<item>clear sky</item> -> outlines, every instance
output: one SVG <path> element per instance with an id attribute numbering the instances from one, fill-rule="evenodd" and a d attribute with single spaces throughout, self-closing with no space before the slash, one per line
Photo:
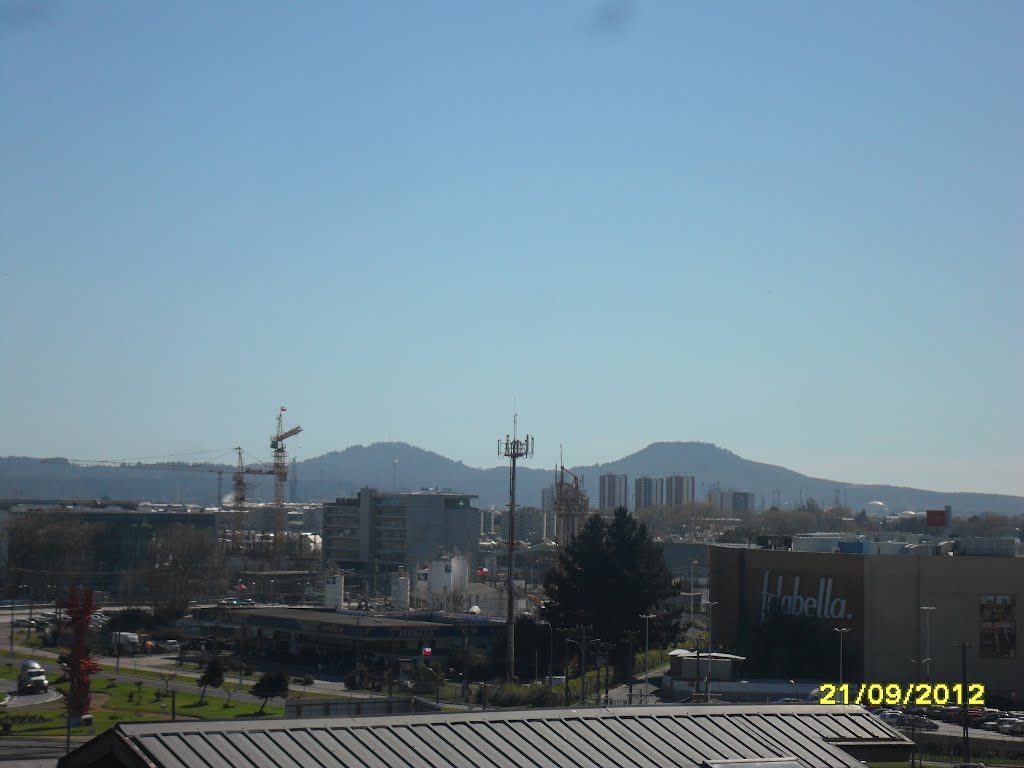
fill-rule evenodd
<path id="1" fill-rule="evenodd" d="M 389 439 L 406 441 L 476 466 L 497 465 L 496 439 L 511 430 L 514 402 L 522 431 L 536 435 L 536 466 L 554 466 L 561 443 L 568 466 L 611 461 L 659 440 L 710 441 L 745 457 L 840 481 L 1024 494 L 1022 321 L 1024 292 L 1024 3 L 1018 2 L 343 2 L 3 2 L 0 6 L 0 393 L 4 401 L 0 454 L 122 460 L 242 446 L 264 458 L 279 406 L 306 431 L 290 444 L 300 458 Z"/>

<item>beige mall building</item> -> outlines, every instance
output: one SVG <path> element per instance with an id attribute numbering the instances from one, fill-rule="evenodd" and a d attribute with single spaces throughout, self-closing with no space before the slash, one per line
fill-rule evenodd
<path id="1" fill-rule="evenodd" d="M 988 702 L 995 696 L 1018 705 L 1024 701 L 1024 665 L 1016 624 L 1016 605 L 1024 593 L 1024 557 L 905 554 L 846 554 L 715 546 L 709 547 L 710 598 L 713 603 L 713 644 L 728 650 L 742 650 L 741 637 L 760 624 L 764 612 L 775 606 L 785 614 L 809 616 L 827 632 L 828 642 L 839 637 L 828 628 L 850 628 L 844 636 L 845 679 L 849 682 L 912 682 L 918 673 L 912 660 L 930 659 L 931 682 L 958 683 L 962 675 L 961 643 L 969 643 L 966 657 L 967 681 L 984 683 Z M 835 681 L 836 669 L 819 669 L 822 681 Z M 925 681 L 929 665 L 923 664 L 920 679 Z"/>

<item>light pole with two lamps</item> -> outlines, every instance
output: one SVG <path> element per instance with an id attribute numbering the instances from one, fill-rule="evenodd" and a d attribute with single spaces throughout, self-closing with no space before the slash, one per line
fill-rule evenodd
<path id="1" fill-rule="evenodd" d="M 925 612 L 926 620 L 926 640 L 925 657 L 924 661 L 926 664 L 926 680 L 930 685 L 931 680 L 930 669 L 931 658 L 930 649 L 930 618 L 931 612 L 935 610 L 935 606 L 920 606 L 920 610 Z"/>
<path id="2" fill-rule="evenodd" d="M 705 678 L 705 701 L 710 703 L 710 676 L 712 669 L 712 656 L 713 652 L 712 635 L 712 627 L 713 607 L 717 605 L 718 601 L 710 601 L 706 603 L 708 611 L 708 672 Z"/>
<path id="3" fill-rule="evenodd" d="M 644 619 L 645 623 L 645 646 L 644 669 L 644 695 L 646 696 L 649 692 L 649 620 L 657 616 L 654 614 L 642 614 L 638 617 Z M 632 670 L 629 671 L 632 675 Z"/>
<path id="4" fill-rule="evenodd" d="M 546 625 L 549 631 L 548 683 L 549 689 L 553 687 L 553 628 L 549 621 L 545 620 L 537 620 L 537 624 Z"/>
<path id="5" fill-rule="evenodd" d="M 841 628 L 839 627 L 834 627 L 833 630 L 839 634 L 839 672 L 838 683 L 840 687 L 843 685 L 843 641 L 844 635 L 850 631 L 850 627 Z"/>

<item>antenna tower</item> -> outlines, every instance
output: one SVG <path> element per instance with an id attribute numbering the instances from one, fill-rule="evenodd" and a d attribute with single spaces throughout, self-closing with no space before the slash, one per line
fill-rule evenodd
<path id="1" fill-rule="evenodd" d="M 533 457 L 534 451 L 534 441 L 528 434 L 521 439 L 517 436 L 517 414 L 514 414 L 514 427 L 512 436 L 506 435 L 504 441 L 498 439 L 498 451 L 499 455 L 510 459 L 510 491 L 508 537 L 507 614 L 508 649 L 508 664 L 507 679 L 510 683 L 515 678 L 514 634 L 514 582 L 515 540 L 516 478 L 517 459 Z"/>

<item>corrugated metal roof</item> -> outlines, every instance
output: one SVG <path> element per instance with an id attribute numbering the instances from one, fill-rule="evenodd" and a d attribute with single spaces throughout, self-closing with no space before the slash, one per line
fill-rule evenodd
<path id="1" fill-rule="evenodd" d="M 66 757 L 60 764 L 69 768 L 90 765 L 99 751 L 119 754 L 122 765 L 169 768 L 391 768 L 406 766 L 413 768 L 516 766 L 523 768 L 579 768 L 679 766 L 697 768 L 708 761 L 793 758 L 806 768 L 861 768 L 861 764 L 836 744 L 910 745 L 904 736 L 856 706 L 780 705 L 733 705 L 729 706 L 679 706 L 476 712 L 350 719 L 122 724 L 94 741 L 110 740 L 103 750 L 95 741 Z"/>

